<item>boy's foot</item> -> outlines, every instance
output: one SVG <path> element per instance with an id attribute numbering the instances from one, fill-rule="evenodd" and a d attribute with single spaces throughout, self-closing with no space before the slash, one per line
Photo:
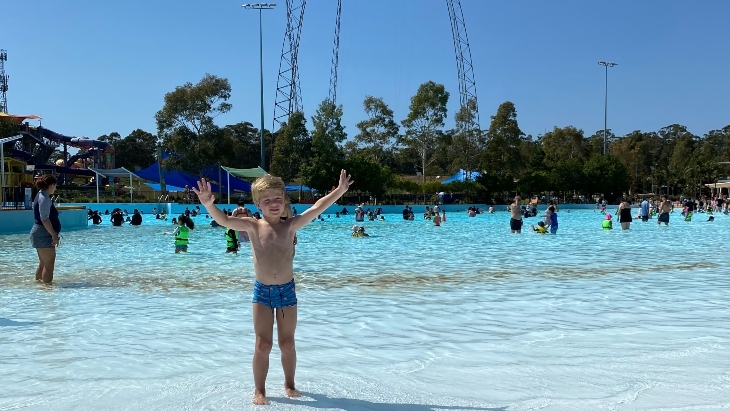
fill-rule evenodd
<path id="1" fill-rule="evenodd" d="M 269 402 L 264 393 L 257 390 L 256 389 L 254 396 L 252 400 L 253 404 L 258 405 L 269 405 Z"/>
<path id="2" fill-rule="evenodd" d="M 290 398 L 301 397 L 301 393 L 299 391 L 292 387 L 291 388 L 286 386 L 285 387 L 286 396 Z"/>

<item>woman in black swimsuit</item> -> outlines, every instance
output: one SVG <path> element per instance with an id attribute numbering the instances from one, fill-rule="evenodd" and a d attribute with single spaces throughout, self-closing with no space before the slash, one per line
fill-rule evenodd
<path id="1" fill-rule="evenodd" d="M 631 207 L 630 203 L 624 197 L 618 209 L 619 211 L 619 221 L 623 230 L 627 230 L 630 229 L 630 223 L 632 222 Z"/>

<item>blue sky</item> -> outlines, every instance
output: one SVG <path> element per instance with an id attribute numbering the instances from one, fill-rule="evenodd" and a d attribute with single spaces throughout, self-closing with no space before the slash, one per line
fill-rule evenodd
<path id="1" fill-rule="evenodd" d="M 620 135 L 636 130 L 652 131 L 677 122 L 699 135 L 730 124 L 730 32 L 726 27 L 730 1 L 631 0 L 593 1 L 506 1 L 462 0 L 474 65 L 482 127 L 486 129 L 500 102 L 514 101 L 522 131 L 535 136 L 558 126 L 574 125 L 589 134 L 603 128 L 604 68 L 597 65 L 598 60 L 617 62 L 619 66 L 609 69 L 609 128 Z M 81 0 L 7 0 L 0 10 L 0 47 L 7 50 L 6 74 L 10 75 L 8 103 L 11 114 L 41 114 L 44 126 L 66 135 L 95 137 L 115 131 L 125 136 L 138 127 L 155 134 L 154 113 L 162 107 L 164 94 L 187 82 L 198 82 L 207 72 L 231 80 L 233 110 L 216 121 L 220 126 L 246 120 L 259 127 L 258 12 L 241 9 L 242 0 L 137 0 L 115 1 Z M 448 127 L 458 106 L 458 81 L 448 14 L 445 0 L 345 0 L 343 6 L 340 51 L 338 102 L 343 104 L 345 129 L 352 138 L 357 132 L 356 123 L 364 118 L 362 102 L 367 94 L 384 98 L 400 121 L 407 115 L 409 100 L 421 83 L 430 80 L 444 84 L 451 94 Z M 298 58 L 305 114 L 309 120 L 320 102 L 327 97 L 337 0 L 308 0 Z M 285 2 L 280 0 L 276 9 L 264 12 L 265 126 L 271 129 L 276 81 L 286 20 Z"/>

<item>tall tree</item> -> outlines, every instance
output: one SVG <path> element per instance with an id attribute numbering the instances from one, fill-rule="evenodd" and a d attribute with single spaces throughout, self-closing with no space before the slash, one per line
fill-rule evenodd
<path id="1" fill-rule="evenodd" d="M 573 191 L 577 191 L 581 192 L 586 188 L 585 181 L 585 177 L 583 173 L 583 165 L 577 159 L 568 159 L 555 164 L 552 168 L 550 179 L 552 189 L 563 193 L 567 193 Z"/>
<path id="2" fill-rule="evenodd" d="M 703 136 L 700 148 L 700 154 L 701 158 L 707 161 L 724 162 L 730 161 L 730 125 L 728 125 L 719 130 L 712 130 Z"/>
<path id="3" fill-rule="evenodd" d="M 286 182 L 290 182 L 299 175 L 302 158 L 300 148 L 307 138 L 308 134 L 306 127 L 306 119 L 301 111 L 296 111 L 290 115 L 286 123 L 278 132 L 275 142 L 274 152 L 271 164 L 270 171 L 272 174 L 280 177 Z"/>
<path id="4" fill-rule="evenodd" d="M 392 147 L 398 137 L 399 129 L 398 125 L 394 120 L 393 112 L 382 99 L 371 96 L 367 96 L 363 103 L 364 109 L 369 119 L 360 122 L 356 125 L 359 131 L 354 140 L 362 151 L 362 153 L 370 157 L 378 163 L 382 163 L 387 153 Z"/>
<path id="5" fill-rule="evenodd" d="M 115 154 L 115 165 L 118 167 L 124 167 L 130 170 L 145 168 L 155 162 L 156 155 L 157 151 L 158 139 L 155 135 L 140 129 L 136 129 L 123 139 L 119 140 L 114 144 Z"/>
<path id="6" fill-rule="evenodd" d="M 521 155 L 520 148 L 524 134 L 520 129 L 517 120 L 517 115 L 515 107 L 512 102 L 506 101 L 499 106 L 496 115 L 491 117 L 491 122 L 490 127 L 487 133 L 487 139 L 485 148 L 482 154 L 482 168 L 488 170 L 498 173 L 504 173 L 519 177 L 524 168 L 524 164 Z"/>
<path id="7" fill-rule="evenodd" d="M 260 165 L 260 135 L 258 130 L 252 123 L 244 121 L 233 125 L 226 125 L 222 130 L 226 138 L 233 140 L 231 144 L 233 148 L 234 159 L 232 163 L 225 163 L 229 166 L 239 168 L 251 168 Z"/>
<path id="8" fill-rule="evenodd" d="M 343 164 L 344 156 L 339 144 L 348 138 L 341 123 L 342 113 L 342 105 L 338 106 L 325 99 L 320 105 L 312 119 L 313 125 L 310 156 L 307 162 L 302 165 L 300 173 L 303 183 L 323 193 L 330 189 Z"/>
<path id="9" fill-rule="evenodd" d="M 619 159 L 626 167 L 629 174 L 630 182 L 629 188 L 634 192 L 647 192 L 650 188 L 656 168 L 656 164 L 652 155 L 652 146 L 658 141 L 653 133 L 646 133 L 636 130 L 629 134 L 614 141 L 611 146 L 611 153 Z"/>
<path id="10" fill-rule="evenodd" d="M 225 134 L 214 123 L 214 118 L 218 115 L 226 113 L 231 110 L 231 104 L 227 103 L 231 95 L 231 86 L 227 79 L 208 74 L 196 84 L 187 83 L 164 96 L 164 107 L 155 114 L 159 135 L 163 140 L 165 147 L 174 153 L 165 162 L 165 168 L 182 170 L 199 175 L 205 166 L 221 163 L 221 159 L 230 155 L 224 149 Z"/>
<path id="11" fill-rule="evenodd" d="M 376 197 L 381 197 L 385 195 L 388 187 L 393 180 L 393 175 L 389 168 L 383 167 L 377 162 L 368 156 L 354 156 L 347 159 L 345 163 L 345 167 L 352 176 L 353 180 L 357 182 L 357 191 L 366 192 Z"/>
<path id="12" fill-rule="evenodd" d="M 621 196 L 624 191 L 628 189 L 628 174 L 626 168 L 617 157 L 610 155 L 603 156 L 595 153 L 583 166 L 583 173 L 587 185 L 584 190 L 589 193 L 601 193 L 610 202 Z"/>
<path id="13" fill-rule="evenodd" d="M 111 132 L 113 133 L 103 135 L 98 137 L 97 140 L 100 141 L 106 142 L 112 145 L 114 145 L 114 144 L 122 139 L 121 135 L 117 132 Z"/>
<path id="14" fill-rule="evenodd" d="M 455 124 L 455 128 L 452 132 L 452 143 L 449 148 L 451 163 L 450 171 L 454 171 L 463 168 L 469 172 L 477 170 L 479 163 L 479 155 L 483 140 L 482 132 L 476 123 L 476 110 L 477 108 L 475 99 L 469 99 L 466 105 L 461 106 L 454 116 Z"/>
<path id="15" fill-rule="evenodd" d="M 556 127 L 551 131 L 544 134 L 540 139 L 545 156 L 544 161 L 550 167 L 554 166 L 561 162 L 575 160 L 582 166 L 586 159 L 586 150 L 583 131 L 572 126 L 568 126 L 562 128 Z"/>
<path id="16" fill-rule="evenodd" d="M 425 179 L 427 173 L 426 167 L 431 163 L 435 151 L 439 143 L 439 139 L 442 135 L 441 129 L 444 125 L 444 121 L 447 115 L 447 106 L 449 94 L 445 89 L 444 85 L 429 81 L 419 86 L 416 94 L 411 98 L 410 111 L 406 119 L 401 122 L 406 129 L 405 134 L 402 139 L 402 144 L 417 151 L 421 164 L 421 169 Z"/>
<path id="17" fill-rule="evenodd" d="M 696 136 L 688 132 L 682 133 L 674 137 L 673 146 L 669 160 L 668 168 L 672 173 L 676 175 L 678 179 L 677 183 L 686 189 L 687 185 L 692 185 L 692 189 L 683 192 L 691 195 L 696 190 L 697 172 L 697 157 L 696 153 L 697 143 Z"/>

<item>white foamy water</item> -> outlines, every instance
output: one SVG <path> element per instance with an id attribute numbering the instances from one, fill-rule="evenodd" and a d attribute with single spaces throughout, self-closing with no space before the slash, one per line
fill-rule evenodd
<path id="1" fill-rule="evenodd" d="M 297 387 L 305 394 L 301 400 L 285 399 L 278 347 L 273 349 L 267 387 L 273 410 L 423 411 L 440 410 L 699 410 L 730 409 L 730 278 L 726 248 L 730 216 L 717 215 L 713 224 L 701 214 L 687 224 L 674 213 L 669 228 L 636 221 L 629 232 L 600 230 L 601 215 L 590 211 L 560 212 L 559 235 L 509 234 L 507 213 L 471 217 L 452 212 L 443 227 L 434 227 L 427 221 L 404 221 L 392 214 L 385 222 L 364 222 L 372 238 L 350 239 L 351 217 L 314 223 L 300 232 L 295 267 L 299 303 Z M 173 253 L 171 225 L 146 221 L 142 227 L 97 227 L 65 233 L 58 253 L 56 283 L 48 288 L 32 281 L 37 259 L 26 234 L 0 237 L 0 410 L 249 410 L 253 384 L 251 370 L 254 337 L 251 318 L 252 264 L 248 248 L 235 256 L 225 254 L 224 230 L 206 226 L 207 220 L 198 216 L 188 255 Z"/>

